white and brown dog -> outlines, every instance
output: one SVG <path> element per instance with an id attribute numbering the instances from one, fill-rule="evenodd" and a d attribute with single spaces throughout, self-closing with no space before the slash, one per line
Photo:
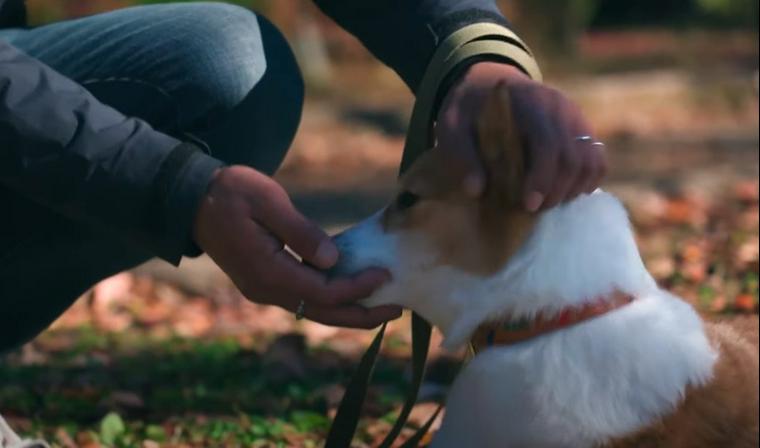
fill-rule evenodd
<path id="1" fill-rule="evenodd" d="M 525 158 L 512 120 L 507 90 L 497 87 L 480 121 L 480 147 L 490 178 L 485 196 L 475 201 L 460 190 L 461 181 L 435 149 L 422 156 L 402 179 L 400 195 L 385 210 L 336 237 L 342 256 L 337 270 L 350 274 L 372 266 L 388 268 L 394 279 L 366 301 L 365 305 L 398 304 L 418 312 L 444 333 L 444 347 L 453 349 L 472 342 L 477 353 L 457 377 L 448 397 L 446 417 L 431 446 L 439 448 L 642 446 L 685 447 L 756 447 L 758 443 L 758 355 L 752 346 L 726 327 L 704 323 L 689 304 L 659 288 L 641 260 L 625 209 L 615 197 L 600 190 L 535 216 L 524 211 L 521 205 Z"/>

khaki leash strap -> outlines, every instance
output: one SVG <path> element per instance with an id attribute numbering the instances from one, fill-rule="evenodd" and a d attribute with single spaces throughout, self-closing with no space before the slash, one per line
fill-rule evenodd
<path id="1" fill-rule="evenodd" d="M 516 66 L 524 71 L 534 80 L 541 81 L 542 75 L 532 55 L 525 44 L 511 31 L 501 26 L 493 24 L 475 24 L 463 28 L 454 33 L 442 43 L 433 56 L 419 87 L 407 135 L 401 167 L 402 175 L 418 156 L 435 144 L 432 135 L 436 101 L 444 79 L 462 63 L 476 56 L 488 56 Z"/>
<path id="2" fill-rule="evenodd" d="M 408 129 L 400 171 L 402 175 L 420 155 L 435 145 L 433 134 L 437 100 L 444 82 L 450 74 L 464 66 L 475 57 L 484 57 L 488 60 L 501 61 L 518 67 L 536 81 L 542 81 L 541 72 L 529 49 L 511 30 L 495 24 L 482 23 L 467 26 L 455 32 L 441 43 L 428 66 L 417 93 L 417 97 Z M 387 325 L 383 325 L 363 357 L 346 390 L 326 440 L 325 448 L 349 448 L 353 439 L 385 331 Z M 399 416 L 390 432 L 380 447 L 389 448 L 401 432 L 415 404 L 424 376 L 432 328 L 429 323 L 415 313 L 412 318 L 412 384 Z M 442 405 L 418 432 L 404 444 L 404 448 L 417 447 L 442 409 Z"/>

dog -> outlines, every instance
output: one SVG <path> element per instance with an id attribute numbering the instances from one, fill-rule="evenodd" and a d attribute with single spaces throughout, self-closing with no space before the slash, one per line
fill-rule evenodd
<path id="1" fill-rule="evenodd" d="M 402 178 L 398 195 L 384 210 L 335 237 L 341 256 L 334 271 L 351 275 L 369 267 L 387 268 L 394 279 L 362 303 L 367 306 L 398 304 L 418 313 L 442 331 L 444 348 L 453 350 L 472 343 L 476 354 L 457 376 L 448 396 L 446 414 L 431 446 L 435 448 L 570 447 L 758 447 L 758 352 L 729 327 L 704 322 L 690 304 L 659 288 L 640 257 L 626 210 L 613 195 L 600 190 L 538 214 L 525 212 L 522 203 L 526 159 L 512 115 L 508 88 L 495 87 L 478 122 L 479 151 L 489 176 L 483 197 L 472 199 L 461 190 L 462 174 L 434 149 L 422 155 Z"/>

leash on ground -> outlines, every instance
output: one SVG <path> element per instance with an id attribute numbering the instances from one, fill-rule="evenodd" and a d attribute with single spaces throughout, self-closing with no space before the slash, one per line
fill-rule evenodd
<path id="1" fill-rule="evenodd" d="M 402 175 L 420 155 L 435 145 L 433 126 L 440 93 L 474 63 L 482 60 L 501 61 L 517 66 L 534 79 L 541 80 L 541 73 L 529 49 L 512 31 L 499 25 L 487 23 L 482 23 L 468 26 L 454 33 L 442 42 L 433 56 L 417 92 L 417 97 L 408 129 L 400 171 Z M 368 348 L 348 385 L 326 440 L 325 448 L 350 448 L 387 326 L 383 325 Z M 412 319 L 412 382 L 403 406 L 393 427 L 379 447 L 390 448 L 401 433 L 416 402 L 424 377 L 432 329 L 430 324 L 414 312 Z M 412 448 L 418 446 L 443 408 L 442 404 L 418 431 L 403 444 L 401 448 Z"/>

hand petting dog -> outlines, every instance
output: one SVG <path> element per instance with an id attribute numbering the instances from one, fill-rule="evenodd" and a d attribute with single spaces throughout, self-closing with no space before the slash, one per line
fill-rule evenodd
<path id="1" fill-rule="evenodd" d="M 470 173 L 465 178 L 464 189 L 474 196 L 480 196 L 486 185 L 485 171 L 477 148 L 475 122 L 480 115 L 494 86 L 502 82 L 508 87 L 515 117 L 528 157 L 528 167 L 524 203 L 528 211 L 544 210 L 573 199 L 582 193 L 590 193 L 598 187 L 606 172 L 606 163 L 603 145 L 593 139 L 591 129 L 577 106 L 558 91 L 532 80 L 519 69 L 503 63 L 482 62 L 473 65 L 447 94 L 439 111 L 436 133 L 439 149 L 446 152 Z"/>
<path id="2" fill-rule="evenodd" d="M 328 279 L 323 273 L 299 261 L 295 256 L 285 249 L 285 244 L 305 262 L 321 269 L 328 269 L 338 261 L 339 252 L 329 237 L 315 224 L 309 221 L 296 210 L 282 187 L 269 177 L 251 168 L 239 165 L 218 170 L 207 194 L 200 205 L 194 228 L 195 241 L 229 276 L 245 297 L 260 304 L 275 305 L 326 325 L 369 329 L 401 316 L 401 307 L 387 306 L 368 309 L 355 303 L 389 280 L 389 274 L 383 271 L 371 270 L 350 278 Z"/>

